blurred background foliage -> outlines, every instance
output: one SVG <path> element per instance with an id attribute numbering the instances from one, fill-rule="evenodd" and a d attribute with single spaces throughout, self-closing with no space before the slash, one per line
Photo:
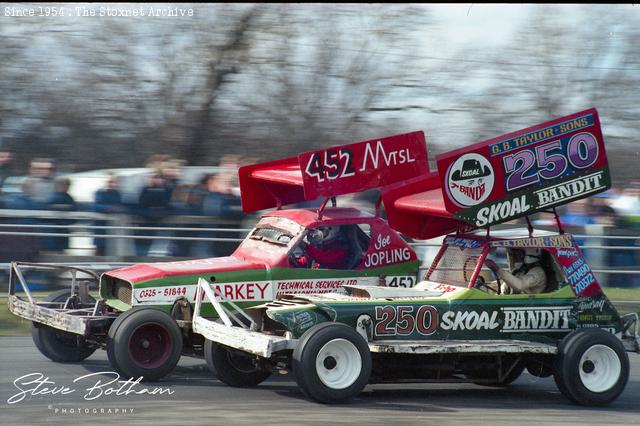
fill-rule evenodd
<path id="1" fill-rule="evenodd" d="M 0 150 L 14 151 L 18 173 L 25 172 L 31 157 L 42 156 L 56 158 L 61 171 L 73 172 L 99 168 L 140 166 L 155 152 L 185 159 L 189 165 L 216 165 L 223 154 L 241 154 L 246 161 L 275 159 L 307 150 L 422 129 L 426 132 L 432 166 L 438 153 L 532 125 L 539 122 L 595 106 L 599 110 L 615 182 L 638 177 L 640 88 L 640 6 L 624 5 L 502 5 L 519 23 L 497 43 L 486 41 L 500 29 L 488 22 L 482 31 L 465 38 L 467 20 L 447 21 L 441 11 L 450 5 L 376 4 L 242 4 L 165 4 L 161 7 L 194 8 L 194 17 L 0 17 Z M 468 23 L 472 20 L 484 5 L 468 5 Z M 143 6 L 120 4 L 118 8 Z"/>

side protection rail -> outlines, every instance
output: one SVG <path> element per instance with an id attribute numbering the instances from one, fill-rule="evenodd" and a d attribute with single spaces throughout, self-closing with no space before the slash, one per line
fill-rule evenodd
<path id="1" fill-rule="evenodd" d="M 264 334 L 259 331 L 260 325 L 233 302 L 221 294 L 219 290 L 205 279 L 199 278 L 196 293 L 196 302 L 192 327 L 194 332 L 202 335 L 206 338 L 222 345 L 263 357 L 268 358 L 274 353 L 282 350 L 293 349 L 297 340 L 286 337 Z M 219 318 L 218 322 L 201 316 L 202 303 L 208 301 L 212 304 Z"/>
<path id="2" fill-rule="evenodd" d="M 630 313 L 622 316 L 623 329 L 621 338 L 624 346 L 627 351 L 632 352 L 636 352 L 640 353 L 640 338 L 638 330 L 639 318 L 637 313 Z"/>

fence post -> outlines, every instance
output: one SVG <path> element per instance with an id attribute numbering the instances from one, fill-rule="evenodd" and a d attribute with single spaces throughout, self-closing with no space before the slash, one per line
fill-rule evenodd
<path id="1" fill-rule="evenodd" d="M 601 270 L 607 268 L 606 261 L 606 250 L 600 249 L 588 249 L 588 254 L 587 256 L 590 267 L 594 270 Z M 600 224 L 589 224 L 585 226 L 585 234 L 592 236 L 600 236 L 604 235 L 604 225 Z M 594 273 L 599 283 L 603 286 L 607 286 L 609 273 L 604 273 Z M 601 238 L 593 238 L 586 241 L 585 245 L 601 246 L 601 247 L 605 245 L 605 240 Z"/>
<path id="2" fill-rule="evenodd" d="M 134 244 L 134 240 L 126 238 L 106 238 L 106 254 L 109 256 L 113 256 L 117 257 L 117 261 L 123 261 L 123 258 L 135 255 Z M 130 216 L 123 214 L 115 214 L 110 216 L 109 225 L 129 226 L 131 225 Z M 127 235 L 127 230 L 118 228 L 117 229 L 113 229 L 108 232 L 114 235 Z"/>

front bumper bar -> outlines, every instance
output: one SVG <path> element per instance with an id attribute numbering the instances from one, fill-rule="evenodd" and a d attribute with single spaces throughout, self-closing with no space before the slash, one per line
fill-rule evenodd
<path id="1" fill-rule="evenodd" d="M 90 329 L 96 325 L 106 324 L 115 318 L 102 315 L 103 302 L 99 300 L 92 304 L 89 301 L 88 291 L 91 283 L 77 278 L 78 273 L 88 274 L 96 284 L 99 278 L 94 272 L 81 268 L 66 266 L 20 262 L 11 262 L 8 298 L 8 307 L 10 312 L 17 316 L 33 322 L 87 337 L 90 333 Z M 23 269 L 32 269 L 65 272 L 71 274 L 71 286 L 68 298 L 63 302 L 46 302 L 36 301 L 31 292 L 27 281 L 24 276 Z M 19 284 L 29 300 L 24 299 L 15 294 Z"/>

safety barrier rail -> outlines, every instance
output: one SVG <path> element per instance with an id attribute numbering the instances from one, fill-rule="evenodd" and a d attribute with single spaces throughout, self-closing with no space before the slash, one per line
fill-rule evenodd
<path id="1" fill-rule="evenodd" d="M 94 248 L 93 239 L 103 239 L 107 246 L 106 254 L 109 258 L 110 263 L 131 264 L 123 260 L 135 258 L 133 246 L 135 240 L 198 242 L 216 242 L 226 244 L 231 247 L 240 242 L 256 221 L 255 217 L 247 217 L 243 220 L 232 220 L 206 216 L 169 215 L 149 222 L 138 216 L 127 214 L 109 214 L 81 211 L 68 212 L 33 210 L 0 210 L 0 221 L 4 220 L 9 223 L 0 223 L 0 237 L 49 238 L 70 238 L 70 249 L 68 254 L 78 260 L 75 264 L 81 264 L 82 260 L 90 257 Z M 640 257 L 636 254 L 640 249 L 640 235 L 613 235 L 597 226 L 593 228 L 574 229 L 573 236 L 584 244 L 579 246 L 588 252 L 589 262 L 595 273 L 601 276 L 610 274 L 633 275 L 640 275 L 639 262 L 635 262 L 629 267 L 622 268 L 608 265 L 605 257 L 613 251 L 627 253 L 631 256 Z M 428 261 L 426 251 L 438 248 L 442 240 L 435 239 L 428 241 L 415 241 L 410 243 L 418 252 L 419 256 Z M 17 221 L 32 220 L 76 220 L 74 224 L 36 223 L 21 223 Z M 13 259 L 6 258 L 6 252 L 14 246 L 9 245 L 5 249 L 5 262 Z M 0 267 L 6 268 L 9 263 L 0 263 Z M 583 231 L 592 229 L 595 235 Z M 629 242 L 629 245 L 619 245 L 623 242 Z M 615 246 L 606 244 L 615 241 Z"/>

